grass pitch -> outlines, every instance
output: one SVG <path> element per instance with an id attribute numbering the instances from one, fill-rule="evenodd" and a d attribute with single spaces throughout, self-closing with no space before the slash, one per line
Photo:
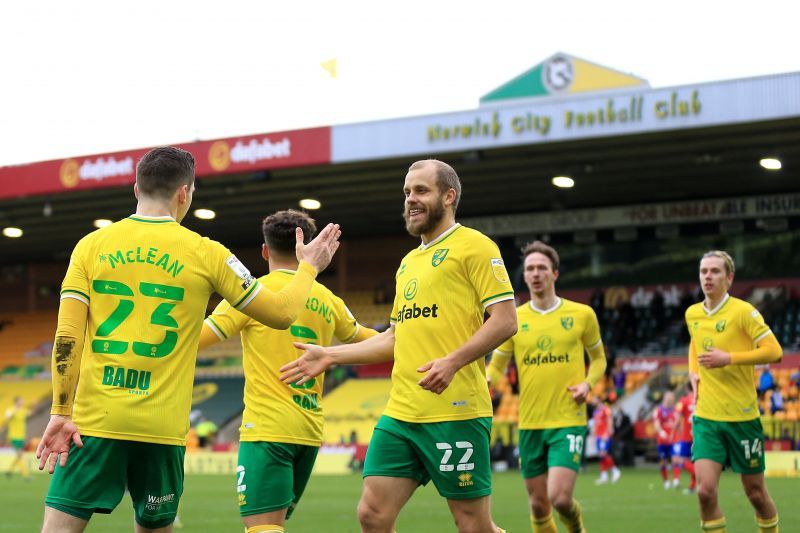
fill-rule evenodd
<path id="1" fill-rule="evenodd" d="M 619 484 L 597 487 L 593 482 L 598 473 L 595 466 L 579 477 L 576 495 L 583 507 L 587 530 L 591 533 L 622 533 L 629 532 L 666 533 L 700 531 L 696 496 L 685 496 L 678 490 L 663 490 L 657 469 L 626 469 Z M 360 475 L 343 476 L 319 476 L 313 478 L 294 516 L 287 524 L 289 533 L 359 532 L 355 509 L 361 490 Z M 241 532 L 243 528 L 239 519 L 235 491 L 235 476 L 187 475 L 181 511 L 184 528 L 176 531 L 183 533 Z M 0 532 L 39 532 L 48 480 L 48 475 L 37 472 L 32 482 L 0 475 L 1 517 Z M 430 485 L 418 490 L 401 514 L 397 525 L 400 533 L 441 533 L 455 530 L 446 503 Z M 493 513 L 495 521 L 510 532 L 530 532 L 525 490 L 519 472 L 494 474 Z M 721 504 L 727 518 L 729 533 L 756 532 L 752 510 L 743 493 L 738 476 L 725 472 L 719 489 Z M 800 493 L 800 479 L 768 479 L 768 487 L 779 509 L 782 531 L 800 531 L 800 508 L 797 504 Z M 133 515 L 130 501 L 126 496 L 112 515 L 94 515 L 86 532 L 115 532 L 132 531 Z"/>

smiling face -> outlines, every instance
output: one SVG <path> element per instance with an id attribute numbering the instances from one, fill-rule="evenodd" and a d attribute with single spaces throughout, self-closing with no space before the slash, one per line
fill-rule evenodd
<path id="1" fill-rule="evenodd" d="M 551 260 L 545 254 L 538 252 L 533 252 L 525 257 L 524 266 L 524 279 L 532 295 L 538 298 L 544 298 L 554 293 L 554 288 L 555 282 L 558 277 L 558 270 L 554 271 Z"/>
<path id="2" fill-rule="evenodd" d="M 700 265 L 699 274 L 699 279 L 704 295 L 708 298 L 714 300 L 721 298 L 727 292 L 733 281 L 734 273 L 727 273 L 725 261 L 722 257 L 712 256 L 702 258 Z"/>
<path id="3" fill-rule="evenodd" d="M 435 166 L 431 164 L 409 171 L 406 176 L 404 186 L 405 199 L 403 216 L 407 231 L 414 236 L 425 236 L 430 237 L 436 235 L 449 211 L 452 213 L 452 205 L 455 195 L 452 189 L 442 192 L 437 185 L 436 170 Z"/>

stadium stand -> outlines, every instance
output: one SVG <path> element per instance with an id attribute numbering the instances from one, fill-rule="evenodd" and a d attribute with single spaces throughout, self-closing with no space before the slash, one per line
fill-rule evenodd
<path id="1" fill-rule="evenodd" d="M 0 376 L 32 377 L 49 367 L 49 360 L 52 349 L 52 340 L 56 325 L 57 311 L 39 311 L 22 313 L 5 313 L 0 316 L 0 323 L 4 324 L 0 332 Z"/>
<path id="2" fill-rule="evenodd" d="M 240 376 L 236 377 L 212 377 L 204 376 L 196 378 L 193 391 L 192 411 L 201 411 L 203 416 L 221 427 L 241 413 L 244 407 L 243 398 L 244 378 Z"/>
<path id="3" fill-rule="evenodd" d="M 334 444 L 353 441 L 359 444 L 367 444 L 371 437 L 374 426 L 384 409 L 388 400 L 391 386 L 390 379 L 349 379 L 331 392 L 326 394 L 323 401 L 323 407 L 325 419 L 323 438 L 323 443 Z"/>

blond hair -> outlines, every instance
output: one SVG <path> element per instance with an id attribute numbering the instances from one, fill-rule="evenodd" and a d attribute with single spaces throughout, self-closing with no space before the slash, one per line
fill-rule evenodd
<path id="1" fill-rule="evenodd" d="M 721 258 L 725 264 L 726 275 L 729 275 L 735 272 L 735 264 L 733 258 L 727 252 L 720 250 L 714 250 L 706 252 L 702 257 L 701 260 L 706 258 L 713 257 Z"/>

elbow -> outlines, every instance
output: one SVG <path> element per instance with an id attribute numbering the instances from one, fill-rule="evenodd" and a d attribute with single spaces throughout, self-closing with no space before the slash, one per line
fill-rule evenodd
<path id="1" fill-rule="evenodd" d="M 270 325 L 273 329 L 284 330 L 288 329 L 294 322 L 297 317 L 295 316 L 285 316 L 274 319 Z"/>
<path id="2" fill-rule="evenodd" d="M 504 321 L 504 327 L 503 329 L 504 339 L 510 338 L 516 334 L 518 329 L 517 319 L 516 312 L 510 318 Z"/>
<path id="3" fill-rule="evenodd" d="M 782 347 L 778 344 L 773 358 L 773 362 L 780 362 L 782 359 L 783 352 Z"/>

